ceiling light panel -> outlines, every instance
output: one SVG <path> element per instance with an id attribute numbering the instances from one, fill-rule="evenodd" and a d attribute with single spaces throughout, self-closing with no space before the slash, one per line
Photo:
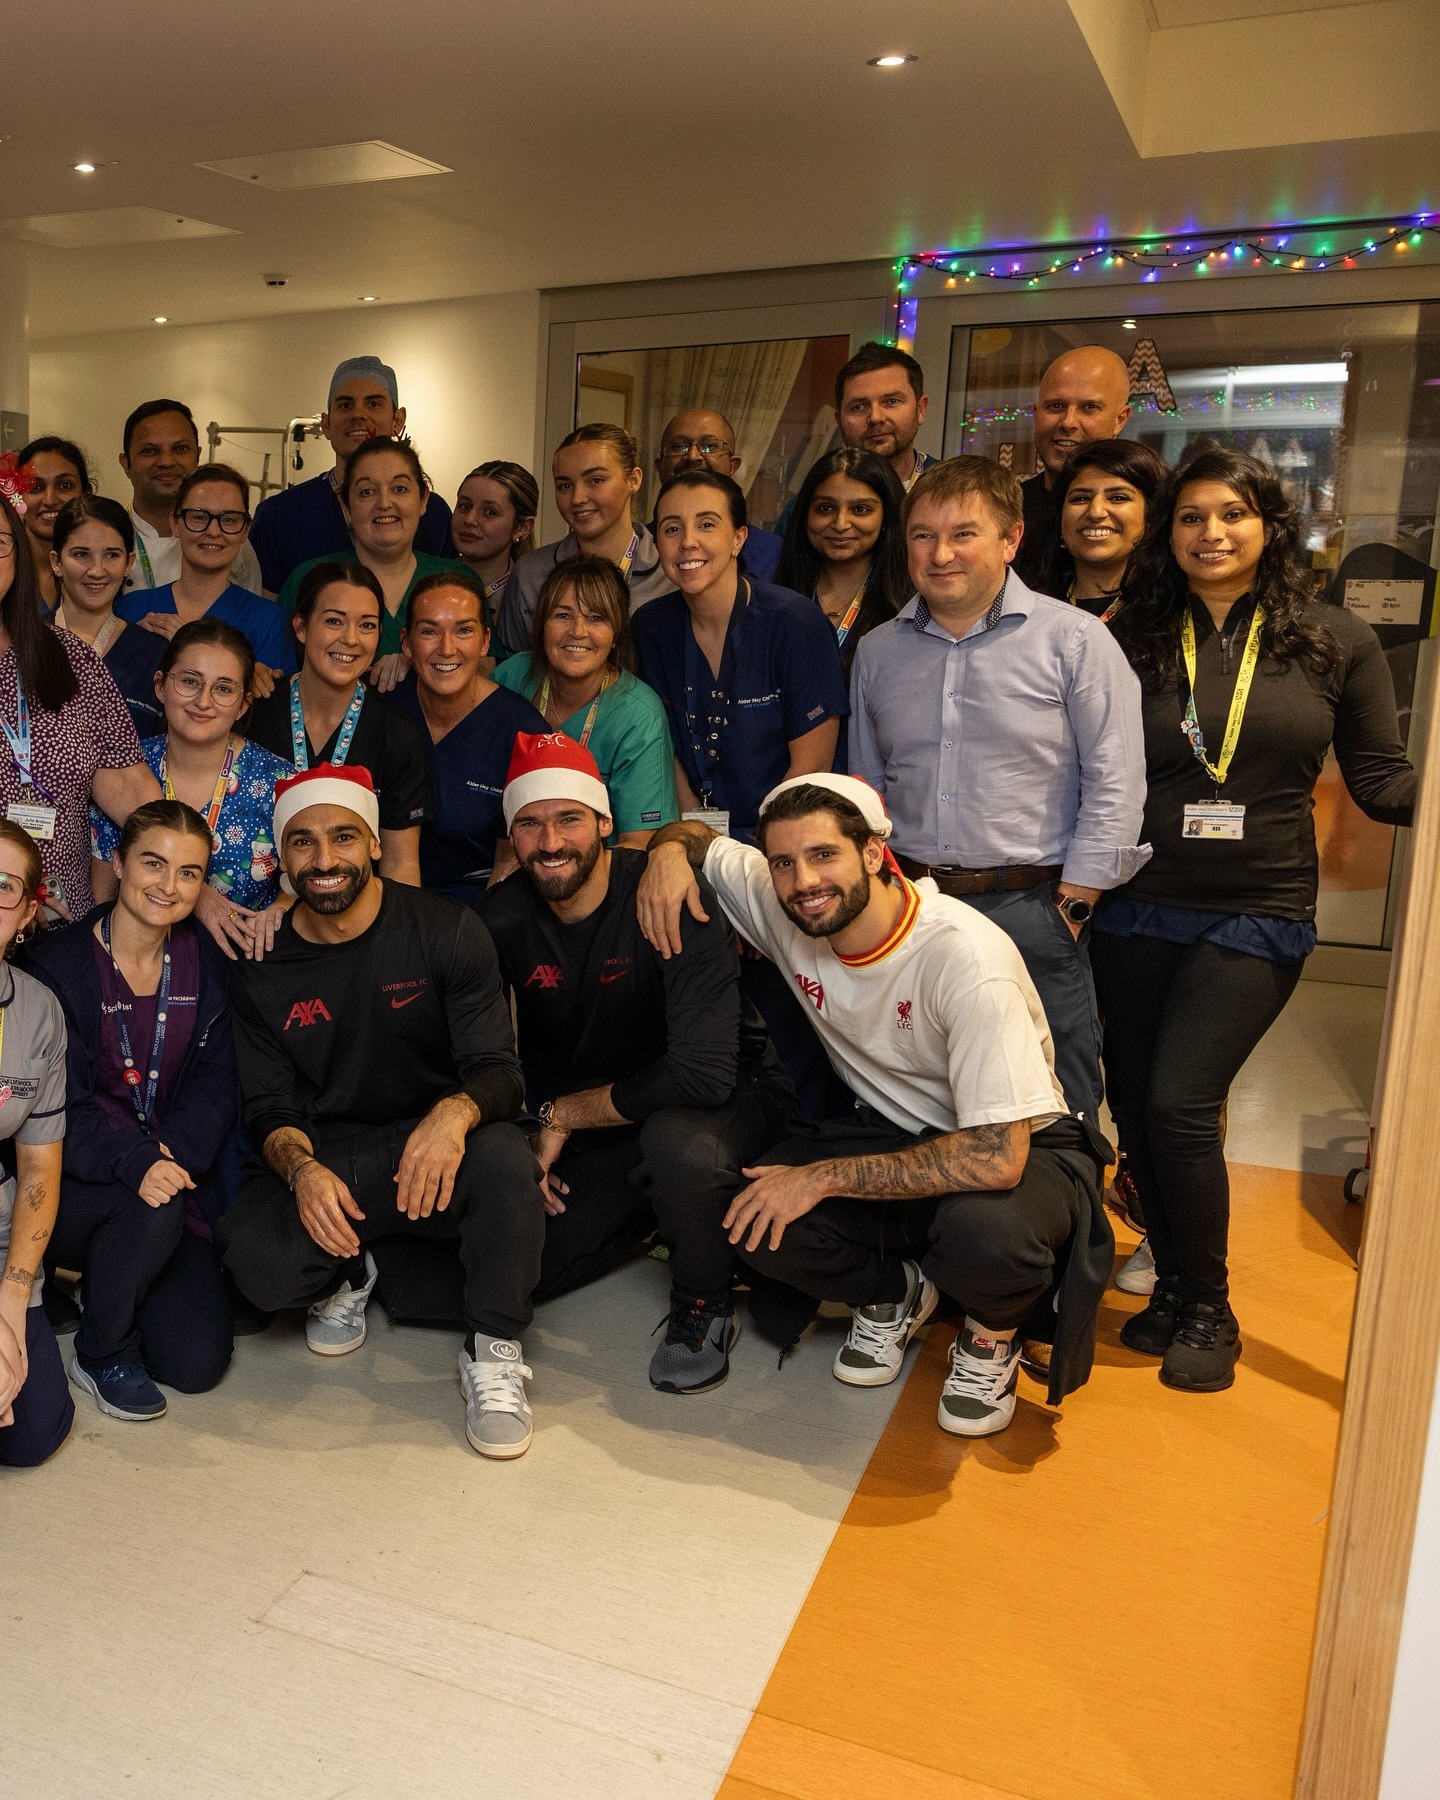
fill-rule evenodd
<path id="1" fill-rule="evenodd" d="M 37 215 L 0 221 L 0 233 L 36 244 L 63 249 L 85 249 L 132 244 L 169 242 L 236 234 L 230 228 L 144 206 L 132 206 Z"/>
<path id="2" fill-rule="evenodd" d="M 275 190 L 294 190 L 385 181 L 454 172 L 449 168 L 379 140 L 201 162 L 197 166 L 245 182 Z"/>

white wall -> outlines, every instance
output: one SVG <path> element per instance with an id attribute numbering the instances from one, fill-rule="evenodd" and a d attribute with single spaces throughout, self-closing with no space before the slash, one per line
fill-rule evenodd
<path id="1" fill-rule="evenodd" d="M 1440 1789 L 1440 1625 L 1440 1384 L 1437 1380 L 1418 1512 L 1380 1790 L 1380 1800 L 1431 1800 Z"/>
<path id="2" fill-rule="evenodd" d="M 504 456 L 529 465 L 534 453 L 541 297 L 532 291 L 401 306 L 372 306 L 207 325 L 153 327 L 149 330 L 31 342 L 31 432 L 69 435 L 87 451 L 103 491 L 125 498 L 129 487 L 116 464 L 124 418 L 137 403 L 155 396 L 177 397 L 192 406 L 204 443 L 205 425 L 283 425 L 289 418 L 323 409 L 330 372 L 342 358 L 373 352 L 395 368 L 409 431 L 438 490 L 450 501 L 466 471 L 481 461 Z M 261 457 L 227 444 L 216 454 L 258 479 Z M 305 446 L 305 477 L 330 466 L 332 454 L 322 439 Z"/>

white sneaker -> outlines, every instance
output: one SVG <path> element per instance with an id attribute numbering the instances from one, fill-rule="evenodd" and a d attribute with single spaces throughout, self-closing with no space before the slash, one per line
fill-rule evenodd
<path id="1" fill-rule="evenodd" d="M 935 1287 L 913 1262 L 906 1261 L 907 1289 L 905 1301 L 852 1309 L 851 1332 L 833 1360 L 833 1375 L 849 1385 L 876 1386 L 893 1382 L 900 1372 L 908 1341 L 932 1316 L 939 1298 Z"/>
<path id="2" fill-rule="evenodd" d="M 1139 1244 L 1114 1279 L 1115 1287 L 1124 1292 L 1148 1297 L 1153 1294 L 1157 1279 L 1154 1258 L 1148 1244 L 1148 1238 L 1142 1238 Z"/>
<path id="3" fill-rule="evenodd" d="M 378 1271 L 372 1255 L 366 1250 L 364 1260 L 367 1279 L 363 1287 L 355 1289 L 348 1280 L 332 1295 L 311 1305 L 306 1318 L 306 1338 L 309 1349 L 319 1355 L 340 1356 L 357 1350 L 365 1341 L 367 1333 L 365 1310 L 378 1276 Z"/>
<path id="4" fill-rule="evenodd" d="M 950 1350 L 951 1369 L 943 1386 L 937 1413 L 939 1427 L 954 1435 L 975 1438 L 996 1434 L 1008 1427 L 1015 1409 L 1017 1380 L 1022 1344 L 1018 1336 L 1008 1342 L 990 1337 L 967 1316 Z"/>
<path id="5" fill-rule="evenodd" d="M 497 1459 L 516 1459 L 528 1449 L 533 1433 L 533 1416 L 525 1395 L 524 1382 L 533 1377 L 518 1341 L 477 1337 L 477 1357 L 470 1357 L 462 1346 L 458 1361 L 460 1381 L 466 1404 L 466 1436 L 472 1447 L 482 1455 Z"/>

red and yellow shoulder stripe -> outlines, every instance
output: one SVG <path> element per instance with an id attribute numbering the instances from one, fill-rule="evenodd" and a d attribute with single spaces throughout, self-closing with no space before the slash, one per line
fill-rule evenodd
<path id="1" fill-rule="evenodd" d="M 835 952 L 838 961 L 850 968 L 865 968 L 880 962 L 896 950 L 914 927 L 920 907 L 920 897 L 917 890 L 909 881 L 904 880 L 905 904 L 896 925 L 883 941 L 871 951 L 857 956 L 848 956 Z"/>

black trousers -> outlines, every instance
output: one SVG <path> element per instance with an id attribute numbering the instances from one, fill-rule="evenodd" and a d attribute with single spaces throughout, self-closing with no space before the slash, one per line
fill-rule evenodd
<path id="1" fill-rule="evenodd" d="M 1053 1284 L 1057 1259 L 1073 1235 L 1077 1128 L 1068 1121 L 1054 1127 L 1056 1145 L 1046 1145 L 1044 1130 L 1034 1135 L 1024 1175 L 1014 1189 L 1001 1192 L 966 1192 L 903 1203 L 832 1197 L 786 1227 L 779 1248 L 740 1249 L 741 1258 L 757 1271 L 814 1297 L 855 1307 L 900 1300 L 905 1290 L 903 1260 L 917 1260 L 926 1275 L 980 1324 L 998 1332 L 1020 1327 Z M 906 1148 L 922 1140 L 887 1123 L 827 1122 L 766 1149 L 761 1161 L 799 1166 L 833 1158 L 882 1154 Z"/>
<path id="2" fill-rule="evenodd" d="M 1019 950 L 1039 996 L 1052 1036 L 1056 1074 L 1070 1109 L 1097 1121 L 1103 1093 L 1100 1062 L 1101 1030 L 1090 958 L 1090 928 L 1086 925 L 1077 941 L 1057 909 L 1051 884 L 1011 892 L 963 897 L 1008 934 Z"/>
<path id="3" fill-rule="evenodd" d="M 1105 1057 L 1110 1103 L 1140 1197 L 1158 1276 L 1178 1282 L 1183 1299 L 1219 1303 L 1228 1297 L 1229 1184 L 1219 1126 L 1220 1112 L 1236 1075 L 1293 994 L 1301 965 L 1282 965 L 1203 941 L 1186 947 L 1147 937 L 1122 937 L 1096 932 L 1090 948 L 1105 1022 Z"/>
<path id="4" fill-rule="evenodd" d="M 73 1423 L 74 1407 L 56 1338 L 41 1306 L 33 1306 L 26 1313 L 27 1378 L 12 1406 L 12 1424 L 0 1428 L 0 1467 L 33 1468 L 47 1460 L 64 1442 Z"/>
<path id="5" fill-rule="evenodd" d="M 794 1113 L 807 1120 L 851 1115 L 854 1099 L 830 1063 L 822 1043 L 807 1016 L 807 1003 L 801 1001 L 786 974 L 769 958 L 751 953 L 746 947 L 740 957 L 741 992 L 763 1018 L 772 1045 L 795 1090 Z"/>
<path id="6" fill-rule="evenodd" d="M 531 1320 L 530 1298 L 539 1277 L 545 1222 L 536 1164 L 523 1134 L 511 1123 L 483 1125 L 470 1134 L 448 1208 L 413 1221 L 397 1210 L 395 1172 L 416 1119 L 366 1129 L 312 1133 L 316 1156 L 346 1183 L 366 1217 L 350 1225 L 363 1246 L 388 1236 L 415 1236 L 457 1242 L 464 1275 L 463 1310 L 467 1330 L 492 1337 L 516 1337 Z M 220 1219 L 218 1235 L 225 1266 L 246 1298 L 266 1312 L 303 1305 L 336 1285 L 344 1263 L 321 1248 L 304 1229 L 294 1197 L 283 1182 L 267 1169 L 250 1173 L 233 1207 Z"/>
<path id="7" fill-rule="evenodd" d="M 147 1205 L 136 1191 L 120 1183 L 92 1183 L 64 1175 L 56 1223 L 46 1255 L 46 1270 L 62 1267 L 81 1270 L 83 1311 L 74 1346 L 83 1365 L 94 1368 L 142 1362 L 154 1380 L 182 1392 L 203 1392 L 216 1385 L 228 1365 L 232 1349 L 231 1315 L 215 1246 L 184 1225 L 184 1197 L 178 1195 L 159 1208 Z M 216 1197 L 202 1184 L 198 1197 L 205 1212 Z"/>
<path id="8" fill-rule="evenodd" d="M 784 1126 L 790 1095 L 757 1088 L 739 1090 L 726 1105 L 713 1109 L 669 1109 L 651 1115 L 642 1125 L 578 1132 L 568 1139 L 556 1164 L 556 1176 L 569 1185 L 565 1212 L 547 1217 L 540 1279 L 533 1298 L 539 1303 L 597 1278 L 624 1260 L 657 1225 L 672 1247 L 670 1270 L 673 1285 L 688 1295 L 720 1302 L 727 1296 L 736 1259 L 720 1221 L 743 1180 L 742 1167 L 751 1166 Z"/>

